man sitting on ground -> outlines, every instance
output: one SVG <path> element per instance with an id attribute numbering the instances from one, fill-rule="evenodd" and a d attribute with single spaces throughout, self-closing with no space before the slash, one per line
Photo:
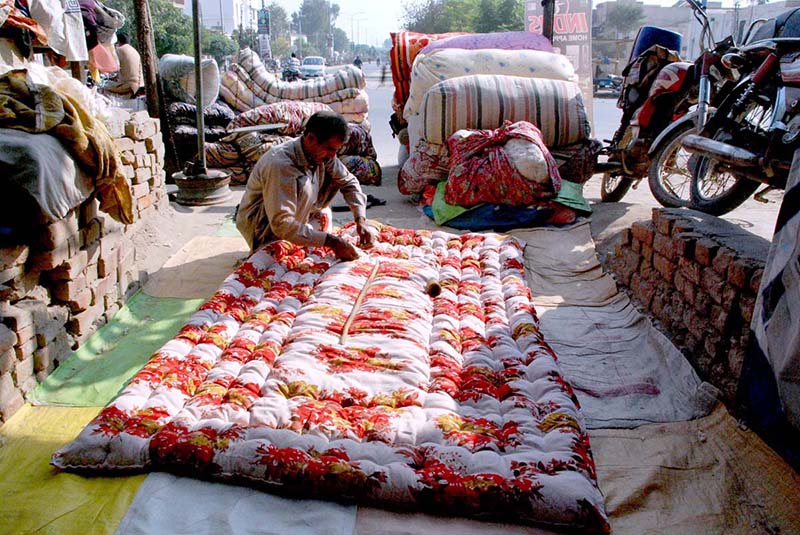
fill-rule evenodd
<path id="1" fill-rule="evenodd" d="M 116 51 L 119 61 L 120 68 L 117 81 L 113 82 L 106 86 L 106 89 L 112 92 L 126 96 L 130 98 L 134 97 L 139 90 L 144 84 L 143 80 L 142 65 L 140 55 L 133 46 L 129 45 L 129 39 L 126 33 L 118 32 L 117 37 Z"/>
<path id="2" fill-rule="evenodd" d="M 343 145 L 348 133 L 347 123 L 343 117 L 330 111 L 319 111 L 309 118 L 302 136 L 272 148 L 258 160 L 247 182 L 245 193 L 239 206 L 236 218 L 237 227 L 253 251 L 270 242 L 281 239 L 303 246 L 326 246 L 332 248 L 337 258 L 351 260 L 358 257 L 358 250 L 347 241 L 328 232 L 331 223 L 330 204 L 337 192 L 341 192 L 355 219 L 360 247 L 367 248 L 373 246 L 376 230 L 366 223 L 366 199 L 355 176 L 346 168 L 336 156 L 338 149 Z"/>

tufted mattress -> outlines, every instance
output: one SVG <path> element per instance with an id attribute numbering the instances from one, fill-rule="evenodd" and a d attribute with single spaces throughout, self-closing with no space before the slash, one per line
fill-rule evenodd
<path id="1" fill-rule="evenodd" d="M 555 354 L 542 338 L 523 272 L 522 243 L 504 236 L 403 230 L 381 225 L 379 243 L 355 262 L 336 262 L 327 248 L 305 249 L 277 241 L 256 252 L 225 280 L 218 291 L 72 442 L 54 454 L 52 464 L 63 469 L 96 472 L 160 470 L 254 485 L 286 493 L 528 523 L 542 523 L 593 532 L 609 531 L 586 429 L 573 392 L 560 373 Z M 433 298 L 426 290 L 433 278 L 442 291 Z M 352 226 L 344 235 L 353 239 Z"/>

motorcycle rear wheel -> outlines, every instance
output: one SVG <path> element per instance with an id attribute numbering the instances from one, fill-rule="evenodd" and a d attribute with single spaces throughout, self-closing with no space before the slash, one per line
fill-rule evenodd
<path id="1" fill-rule="evenodd" d="M 653 195 L 662 206 L 676 208 L 688 206 L 691 200 L 692 173 L 689 162 L 692 155 L 682 147 L 681 143 L 684 137 L 695 131 L 695 125 L 691 123 L 685 123 L 682 128 L 674 130 L 663 142 L 662 147 L 652 158 L 648 174 L 648 183 Z"/>
<path id="2" fill-rule="evenodd" d="M 690 207 L 710 215 L 721 216 L 733 210 L 745 202 L 759 188 L 760 183 L 740 175 L 730 169 L 722 169 L 718 161 L 707 157 L 699 157 L 693 174 Z M 771 105 L 764 105 L 764 99 L 754 98 L 747 103 L 742 111 L 738 113 L 735 120 L 722 122 L 714 135 L 714 139 L 728 143 L 735 142 L 745 132 L 758 132 L 764 130 L 771 115 Z M 766 101 L 773 102 L 774 98 Z"/>
<path id="3" fill-rule="evenodd" d="M 613 175 L 609 173 L 604 173 L 601 180 L 601 200 L 604 202 L 618 202 L 624 197 L 634 183 L 633 179 L 618 175 Z"/>

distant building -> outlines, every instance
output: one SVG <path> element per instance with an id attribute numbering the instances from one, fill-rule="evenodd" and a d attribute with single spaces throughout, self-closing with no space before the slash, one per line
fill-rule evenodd
<path id="1" fill-rule="evenodd" d="M 260 1 L 254 0 L 199 0 L 202 23 L 205 28 L 219 30 L 230 36 L 232 32 L 240 27 L 247 29 L 257 29 L 257 12 L 261 5 Z M 192 3 L 179 0 L 185 14 L 192 15 Z"/>

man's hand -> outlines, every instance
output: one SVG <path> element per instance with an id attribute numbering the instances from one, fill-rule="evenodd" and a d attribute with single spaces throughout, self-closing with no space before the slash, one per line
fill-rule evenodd
<path id="1" fill-rule="evenodd" d="M 359 254 L 355 246 L 354 246 L 345 240 L 332 234 L 328 234 L 325 240 L 325 246 L 330 248 L 333 250 L 336 257 L 342 260 L 349 261 L 358 258 Z"/>
<path id="2" fill-rule="evenodd" d="M 359 245 L 365 249 L 371 248 L 374 244 L 377 238 L 377 231 L 372 226 L 368 224 L 365 218 L 361 217 L 356 219 L 357 233 L 359 237 Z"/>

